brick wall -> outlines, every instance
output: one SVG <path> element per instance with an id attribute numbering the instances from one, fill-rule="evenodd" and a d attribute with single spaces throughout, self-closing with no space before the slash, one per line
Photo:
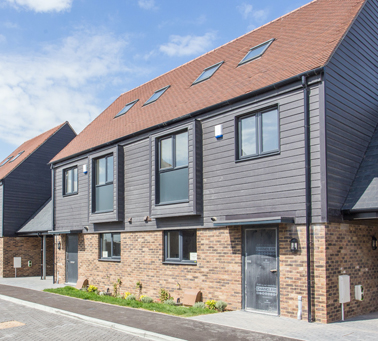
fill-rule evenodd
<path id="1" fill-rule="evenodd" d="M 15 277 L 15 270 L 13 266 L 13 257 L 21 257 L 21 268 L 17 269 L 17 277 L 40 276 L 41 274 L 41 241 L 39 237 L 4 237 L 2 240 L 3 250 L 2 254 L 3 259 L 2 263 L 2 277 Z M 53 274 L 53 238 L 49 236 L 46 240 L 47 257 L 46 258 L 46 273 L 49 277 Z M 28 261 L 32 260 L 32 267 L 28 267 Z"/>
<path id="2" fill-rule="evenodd" d="M 197 265 L 182 265 L 162 264 L 163 258 L 163 231 L 151 232 L 145 232 L 121 233 L 121 239 L 122 247 L 120 263 L 99 261 L 99 238 L 97 234 L 86 235 L 80 234 L 78 255 L 79 259 L 79 277 L 88 277 L 89 283 L 98 286 L 100 290 L 113 289 L 112 285 L 119 277 L 122 281 L 121 293 L 128 291 L 139 295 L 136 284 L 139 280 L 142 284 L 142 293 L 158 299 L 160 287 L 166 289 L 176 300 L 179 296 L 182 300 L 184 289 L 197 289 L 202 291 L 204 300 L 210 299 L 223 300 L 229 304 L 228 309 L 241 309 L 241 228 L 237 227 L 230 228 L 197 230 Z M 62 243 L 62 250 L 57 252 L 57 268 L 60 278 L 60 283 L 64 282 L 65 266 L 65 236 L 57 237 Z"/>
<path id="3" fill-rule="evenodd" d="M 0 277 L 3 277 L 3 239 L 5 238 L 0 238 Z"/>

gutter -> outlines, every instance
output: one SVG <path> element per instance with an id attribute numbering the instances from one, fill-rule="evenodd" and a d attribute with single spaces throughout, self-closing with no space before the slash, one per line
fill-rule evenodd
<path id="1" fill-rule="evenodd" d="M 305 150 L 305 190 L 306 212 L 306 241 L 307 269 L 307 281 L 308 315 L 308 322 L 312 322 L 312 314 L 311 307 L 312 309 L 311 288 L 311 254 L 310 235 L 311 213 L 311 171 L 310 148 L 310 119 L 309 96 L 309 91 L 308 86 L 307 79 L 306 75 L 302 75 L 302 82 L 304 97 L 304 128 Z"/>
<path id="2" fill-rule="evenodd" d="M 179 117 L 141 130 L 110 141 L 94 147 L 76 153 L 49 163 L 52 165 L 81 155 L 87 153 L 118 143 L 127 139 L 131 138 L 174 124 L 200 115 L 229 105 L 238 102 L 249 99 L 256 96 L 269 91 L 275 90 L 291 83 L 302 80 L 302 77 L 309 77 L 321 74 L 324 70 L 324 67 L 318 67 L 318 68 L 305 72 L 262 88 L 256 90 L 233 98 L 213 105 L 196 111 Z"/>

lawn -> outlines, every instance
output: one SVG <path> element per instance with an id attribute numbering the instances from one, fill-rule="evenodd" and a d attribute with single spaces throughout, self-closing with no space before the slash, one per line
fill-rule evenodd
<path id="1" fill-rule="evenodd" d="M 101 302 L 111 304 L 133 308 L 140 308 L 148 310 L 167 314 L 172 315 L 184 317 L 189 317 L 207 314 L 217 313 L 217 311 L 213 310 L 190 307 L 177 306 L 173 306 L 165 304 L 157 303 L 143 303 L 139 301 L 131 301 L 111 296 L 101 296 L 95 293 L 83 291 L 69 286 L 55 289 L 46 289 L 43 291 L 72 297 L 88 300 Z"/>

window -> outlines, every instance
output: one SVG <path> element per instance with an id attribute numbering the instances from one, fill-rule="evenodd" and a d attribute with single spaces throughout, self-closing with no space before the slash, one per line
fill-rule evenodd
<path id="1" fill-rule="evenodd" d="M 254 114 L 242 117 L 238 119 L 239 155 L 239 159 L 262 155 L 277 152 L 279 151 L 279 117 L 277 108 L 272 110 L 259 112 Z"/>
<path id="2" fill-rule="evenodd" d="M 101 234 L 101 238 L 100 245 L 101 245 L 100 256 L 101 259 L 113 259 L 120 260 L 121 252 L 121 238 L 120 233 L 104 233 L 106 234 Z"/>
<path id="3" fill-rule="evenodd" d="M 78 171 L 77 167 L 75 167 L 68 169 L 64 170 L 64 187 L 63 185 L 64 191 L 63 195 L 68 195 L 77 194 L 78 192 Z"/>
<path id="4" fill-rule="evenodd" d="M 168 262 L 197 263 L 197 249 L 196 230 L 181 230 L 179 231 L 165 231 L 164 239 L 165 241 L 165 261 Z"/>
<path id="5" fill-rule="evenodd" d="M 219 63 L 205 69 L 199 77 L 197 78 L 193 84 L 195 84 L 203 81 L 211 77 L 218 69 L 223 63 L 223 61 Z"/>
<path id="6" fill-rule="evenodd" d="M 168 85 L 167 87 L 165 87 L 161 89 L 156 91 L 144 104 L 145 105 L 149 104 L 159 99 L 163 94 L 169 87 Z"/>
<path id="7" fill-rule="evenodd" d="M 157 204 L 162 203 L 166 203 L 183 202 L 188 201 L 189 193 L 188 166 L 188 132 L 186 131 L 166 137 L 159 140 L 158 145 L 158 157 L 159 161 L 158 174 L 158 181 L 159 181 L 157 197 Z"/>
<path id="8" fill-rule="evenodd" d="M 11 156 L 9 157 L 3 161 L 0 165 L 0 167 L 4 165 L 10 160 L 11 160 L 13 156 Z"/>
<path id="9" fill-rule="evenodd" d="M 139 99 L 136 100 L 127 104 L 126 105 L 115 117 L 115 118 L 123 115 L 127 113 L 135 104 L 135 103 L 139 101 Z"/>
<path id="10" fill-rule="evenodd" d="M 24 151 L 20 152 L 9 162 L 14 162 L 18 157 L 24 153 Z"/>
<path id="11" fill-rule="evenodd" d="M 113 211 L 113 197 L 114 199 L 113 190 L 113 155 L 110 155 L 94 160 L 95 166 L 95 172 L 94 176 L 95 182 L 95 213 Z"/>
<path id="12" fill-rule="evenodd" d="M 258 45 L 250 49 L 250 50 L 247 54 L 240 62 L 238 65 L 242 65 L 263 55 L 264 53 L 274 40 L 275 39 L 272 39 L 268 41 Z"/>

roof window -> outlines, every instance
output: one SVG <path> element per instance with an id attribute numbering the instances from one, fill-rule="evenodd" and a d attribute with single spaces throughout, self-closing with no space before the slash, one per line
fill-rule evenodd
<path id="1" fill-rule="evenodd" d="M 246 56 L 242 59 L 238 65 L 242 65 L 263 55 L 264 53 L 274 40 L 275 39 L 271 39 L 271 40 L 265 42 L 254 47 L 250 49 Z"/>
<path id="2" fill-rule="evenodd" d="M 163 88 L 156 91 L 144 104 L 145 105 L 149 104 L 159 99 L 163 94 L 170 86 L 167 86 Z"/>
<path id="3" fill-rule="evenodd" d="M 0 165 L 0 167 L 4 165 L 10 160 L 14 157 L 12 156 L 9 157 L 3 161 Z"/>
<path id="4" fill-rule="evenodd" d="M 125 107 L 119 112 L 117 114 L 115 117 L 115 118 L 121 116 L 125 114 L 133 107 L 135 103 L 139 101 L 139 99 L 136 100 L 125 105 Z"/>
<path id="5" fill-rule="evenodd" d="M 22 151 L 18 153 L 10 162 L 14 162 L 20 155 L 24 153 L 24 151 Z"/>
<path id="6" fill-rule="evenodd" d="M 204 70 L 198 78 L 194 81 L 193 85 L 197 83 L 201 82 L 211 77 L 218 69 L 223 63 L 223 61 L 221 62 L 216 64 L 205 69 Z"/>

